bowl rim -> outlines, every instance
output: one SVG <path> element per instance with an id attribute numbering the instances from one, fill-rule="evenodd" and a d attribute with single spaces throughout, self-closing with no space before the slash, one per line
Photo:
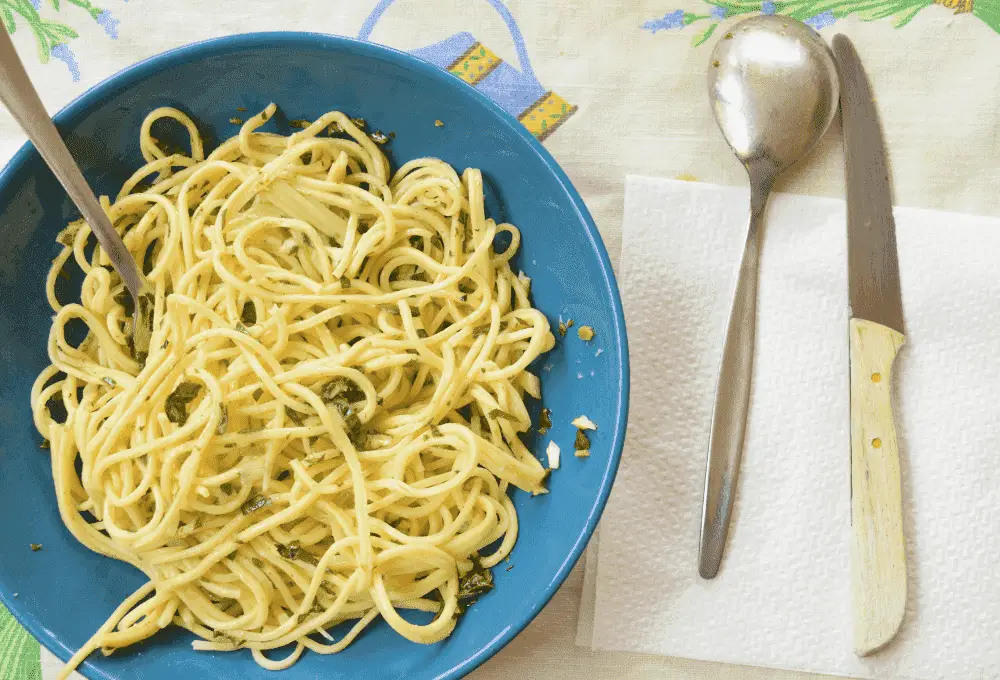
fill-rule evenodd
<path id="1" fill-rule="evenodd" d="M 597 227 L 582 198 L 553 156 L 519 121 L 488 97 L 455 76 L 422 59 L 388 46 L 349 37 L 317 32 L 291 31 L 272 31 L 234 34 L 190 43 L 153 55 L 120 70 L 85 90 L 53 116 L 57 128 L 72 123 L 103 100 L 167 67 L 249 47 L 259 47 L 263 44 L 347 49 L 374 59 L 385 60 L 429 78 L 438 80 L 455 91 L 463 87 L 464 96 L 471 96 L 480 106 L 496 115 L 517 135 L 521 137 L 554 176 L 565 192 L 598 258 L 600 268 L 611 294 L 613 342 L 618 352 L 619 395 L 617 419 L 611 432 L 608 461 L 601 480 L 599 490 L 582 531 L 540 598 L 527 611 L 484 646 L 472 652 L 462 661 L 437 675 L 433 680 L 458 680 L 489 660 L 527 627 L 555 595 L 579 560 L 590 540 L 608 500 L 621 458 L 628 418 L 630 374 L 627 334 L 622 301 L 613 268 Z M 65 663 L 73 652 L 34 616 L 22 611 L 17 600 L 0 583 L 0 602 L 32 636 Z M 22 145 L 0 172 L 0 190 L 11 183 L 13 177 L 36 151 L 30 141 Z M 85 660 L 77 670 L 85 677 L 103 680 L 122 680 Z M 43 642 L 56 643 L 51 648 Z"/>

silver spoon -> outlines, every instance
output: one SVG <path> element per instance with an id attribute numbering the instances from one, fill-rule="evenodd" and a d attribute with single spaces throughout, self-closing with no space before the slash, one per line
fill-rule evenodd
<path id="1" fill-rule="evenodd" d="M 749 227 L 735 290 L 722 357 L 711 429 L 700 542 L 699 574 L 707 580 L 717 575 L 724 551 L 732 509 L 742 450 L 750 394 L 755 335 L 756 306 L 761 222 L 775 177 L 808 152 L 825 132 L 835 115 L 839 100 L 839 86 L 834 58 L 828 46 L 815 31 L 801 22 L 782 16 L 757 16 L 734 25 L 717 44 L 711 56 L 708 78 L 709 94 L 714 114 L 725 139 L 748 172 L 751 190 Z"/>
<path id="2" fill-rule="evenodd" d="M 44 107 L 24 68 L 7 31 L 0 29 L 0 99 L 24 131 L 52 172 L 62 185 L 96 236 L 101 247 L 124 282 L 134 301 L 134 325 L 133 340 L 137 356 L 142 364 L 148 351 L 152 325 L 152 290 L 87 183 Z"/>

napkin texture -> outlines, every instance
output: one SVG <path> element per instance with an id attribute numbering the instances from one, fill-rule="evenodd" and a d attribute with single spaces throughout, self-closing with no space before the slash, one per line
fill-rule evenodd
<path id="1" fill-rule="evenodd" d="M 720 575 L 713 582 L 698 579 L 696 566 L 708 433 L 725 324 L 746 229 L 749 194 L 745 189 L 640 177 L 627 178 L 623 231 L 622 288 L 631 348 L 631 414 L 622 468 L 603 519 L 598 546 L 587 556 L 592 592 L 584 594 L 579 640 L 594 647 L 862 677 L 927 680 L 1000 678 L 1000 219 L 905 208 L 895 209 L 907 341 L 896 364 L 895 411 L 900 441 L 910 598 L 903 629 L 888 649 L 863 661 L 853 655 L 849 562 L 850 494 L 848 319 L 845 203 L 839 200 L 776 194 L 768 209 L 761 263 L 754 380 L 740 482 L 727 552 Z"/>

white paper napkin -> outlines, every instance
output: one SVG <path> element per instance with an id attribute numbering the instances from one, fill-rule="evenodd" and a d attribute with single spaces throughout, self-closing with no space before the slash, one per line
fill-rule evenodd
<path id="1" fill-rule="evenodd" d="M 711 582 L 697 578 L 696 562 L 708 432 L 725 321 L 746 228 L 748 192 L 742 189 L 630 176 L 627 181 L 623 232 L 622 287 L 631 348 L 631 414 L 622 468 L 602 523 L 599 545 L 587 562 L 594 591 L 584 596 L 580 637 L 594 647 L 872 678 L 963 679 L 1000 678 L 1000 219 L 900 208 L 895 211 L 907 341 L 897 364 L 895 407 L 901 447 L 910 593 L 905 623 L 894 644 L 875 657 L 859 661 L 852 653 L 849 565 L 850 493 L 846 230 L 844 201 L 792 195 L 774 195 L 768 214 L 762 253 L 754 382 L 741 477 L 727 553 L 720 575 Z"/>

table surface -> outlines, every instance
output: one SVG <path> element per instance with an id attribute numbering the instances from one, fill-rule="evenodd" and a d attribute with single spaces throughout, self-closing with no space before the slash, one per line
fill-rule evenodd
<path id="1" fill-rule="evenodd" d="M 1000 123 L 995 106 L 1000 97 L 1000 0 L 617 0 L 340 0 L 297 0 L 291 13 L 277 0 L 201 2 L 197 0 L 101 0 L 100 7 L 89 0 L 0 0 L 0 14 L 16 25 L 14 40 L 50 111 L 56 111 L 86 89 L 133 62 L 185 43 L 233 33 L 270 30 L 305 30 L 364 37 L 405 50 L 416 50 L 448 69 L 474 41 L 516 70 L 509 87 L 554 94 L 567 106 L 544 141 L 577 186 L 595 217 L 613 260 L 619 251 L 625 174 L 630 173 L 743 185 L 745 176 L 718 134 L 705 98 L 705 72 L 712 43 L 743 14 L 787 12 L 812 24 L 828 41 L 837 31 L 850 34 L 864 60 L 879 104 L 892 165 L 896 204 L 1000 216 Z M 522 635 L 470 677 L 480 680 L 522 678 L 785 680 L 818 676 L 659 657 L 593 651 L 574 646 L 583 580 L 579 566 L 552 602 Z M 782 178 L 777 190 L 826 196 L 843 196 L 842 141 L 837 122 L 812 155 Z M 0 678 L 18 680 L 53 679 L 60 663 L 39 647 L 0 610 Z M 0 112 L 0 157 L 6 161 L 23 142 L 23 136 L 6 112 Z M 46 20 L 68 27 L 57 36 L 44 30 Z M 462 74 L 475 86 L 484 75 Z M 497 103 L 513 107 L 501 92 Z"/>

